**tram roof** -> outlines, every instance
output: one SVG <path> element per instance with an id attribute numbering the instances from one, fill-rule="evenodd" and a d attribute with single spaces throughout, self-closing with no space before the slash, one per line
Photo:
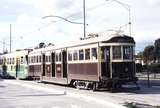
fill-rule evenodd
<path id="1" fill-rule="evenodd" d="M 90 38 L 86 39 L 73 42 L 70 42 L 58 45 L 50 46 L 44 47 L 46 48 L 35 49 L 31 52 L 29 53 L 33 54 L 31 53 L 36 53 L 40 52 L 39 53 L 58 49 L 63 49 L 71 47 L 81 46 L 86 45 L 92 44 L 100 42 L 105 43 L 118 43 L 116 42 L 121 43 L 131 43 L 135 44 L 135 42 L 133 38 L 129 36 L 125 35 L 110 35 L 108 36 L 100 36 L 92 38 Z"/>

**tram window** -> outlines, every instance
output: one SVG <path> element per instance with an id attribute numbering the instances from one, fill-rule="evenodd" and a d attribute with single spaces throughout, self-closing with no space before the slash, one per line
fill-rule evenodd
<path id="1" fill-rule="evenodd" d="M 51 62 L 51 56 L 49 56 L 49 61 L 47 62 Z"/>
<path id="2" fill-rule="evenodd" d="M 113 59 L 121 59 L 121 46 L 113 46 Z"/>
<path id="3" fill-rule="evenodd" d="M 36 63 L 36 57 L 34 55 L 34 63 Z"/>
<path id="4" fill-rule="evenodd" d="M 31 57 L 28 57 L 28 63 L 31 63 Z"/>
<path id="5" fill-rule="evenodd" d="M 38 64 L 39 60 L 38 55 L 36 58 L 38 59 L 36 59 Z"/>
<path id="6" fill-rule="evenodd" d="M 47 62 L 47 56 L 45 56 L 45 62 Z"/>
<path id="7" fill-rule="evenodd" d="M 78 60 L 78 54 L 76 49 L 73 53 L 73 60 Z"/>
<path id="8" fill-rule="evenodd" d="M 31 58 L 31 63 L 33 63 L 33 55 Z"/>
<path id="9" fill-rule="evenodd" d="M 12 58 L 12 64 L 14 64 L 14 58 Z"/>
<path id="10" fill-rule="evenodd" d="M 79 60 L 84 60 L 84 53 L 83 49 L 81 50 L 79 50 Z"/>
<path id="11" fill-rule="evenodd" d="M 11 58 L 9 58 L 9 64 L 11 64 Z"/>
<path id="12" fill-rule="evenodd" d="M 57 52 L 56 54 L 56 62 L 58 62 L 58 58 L 59 54 Z"/>
<path id="13" fill-rule="evenodd" d="M 9 64 L 9 57 L 7 60 L 7 64 Z"/>
<path id="14" fill-rule="evenodd" d="M 97 48 L 92 48 L 92 60 L 96 60 L 97 58 Z"/>
<path id="15" fill-rule="evenodd" d="M 72 52 L 70 50 L 68 53 L 68 60 L 71 61 L 72 61 Z"/>
<path id="16" fill-rule="evenodd" d="M 129 59 L 129 60 L 133 59 L 133 47 L 129 46 L 123 46 L 123 58 L 125 59 Z"/>
<path id="17" fill-rule="evenodd" d="M 89 60 L 90 58 L 90 49 L 85 49 L 85 60 Z"/>
<path id="18" fill-rule="evenodd" d="M 59 54 L 59 61 L 61 61 L 61 51 Z"/>
<path id="19" fill-rule="evenodd" d="M 41 64 L 41 56 L 39 56 L 39 61 Z"/>
<path id="20" fill-rule="evenodd" d="M 101 49 L 101 59 L 105 59 L 105 48 L 103 46 Z"/>

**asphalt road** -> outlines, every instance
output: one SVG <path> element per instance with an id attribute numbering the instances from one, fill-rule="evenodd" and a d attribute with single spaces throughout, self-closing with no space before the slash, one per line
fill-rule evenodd
<path id="1" fill-rule="evenodd" d="M 61 91 L 57 93 L 46 91 L 41 90 L 37 89 L 37 91 L 35 88 L 33 89 L 29 87 L 21 86 L 14 84 L 5 83 L 2 79 L 0 82 L 0 108 L 110 108 L 105 105 L 101 104 L 97 104 L 96 102 L 90 102 L 90 101 L 79 98 L 75 98 L 71 96 L 66 95 L 63 91 Z"/>
<path id="2" fill-rule="evenodd" d="M 51 84 L 38 83 L 34 81 L 9 80 L 1 80 L 0 83 L 0 108 L 124 108 L 122 105 L 126 102 L 131 102 L 149 105 L 156 106 L 160 106 L 159 100 L 160 98 L 160 85 L 159 87 L 160 80 L 152 81 L 151 85 L 155 85 L 150 87 L 146 86 L 146 80 L 140 80 L 139 82 L 140 86 L 140 90 L 128 89 L 128 88 L 116 93 L 111 93 L 107 91 L 100 91 L 94 92 L 90 90 L 78 90 L 74 88 L 71 88 L 63 86 Z"/>

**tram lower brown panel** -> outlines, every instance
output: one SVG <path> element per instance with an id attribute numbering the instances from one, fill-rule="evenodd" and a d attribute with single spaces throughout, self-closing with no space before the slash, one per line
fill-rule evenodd
<path id="1" fill-rule="evenodd" d="M 51 68 L 51 64 L 46 64 L 45 67 L 45 76 L 50 77 L 52 77 Z"/>
<path id="2" fill-rule="evenodd" d="M 87 80 L 98 80 L 99 79 L 98 72 L 98 67 L 97 63 L 84 63 L 82 64 L 68 64 L 68 69 L 69 77 L 72 79 Z"/>
<path id="3" fill-rule="evenodd" d="M 41 65 L 29 65 L 29 74 L 28 72 L 29 76 L 30 77 L 40 77 L 41 75 Z"/>
<path id="4" fill-rule="evenodd" d="M 47 82 L 55 83 L 62 84 L 69 84 L 70 82 L 66 79 L 68 78 L 60 78 L 50 77 L 42 76 L 42 79 L 40 80 Z"/>

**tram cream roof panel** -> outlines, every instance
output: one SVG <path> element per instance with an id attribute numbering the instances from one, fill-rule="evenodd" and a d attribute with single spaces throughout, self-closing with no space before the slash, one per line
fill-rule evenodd
<path id="1" fill-rule="evenodd" d="M 20 56 L 24 56 L 28 54 L 28 51 L 27 50 L 23 50 L 21 51 L 17 51 L 5 54 L 2 56 L 9 57 L 13 57 Z"/>
<path id="2" fill-rule="evenodd" d="M 30 54 L 39 53 L 46 52 L 47 51 L 51 51 L 52 52 L 54 50 L 58 49 L 62 49 L 70 47 L 75 47 L 89 44 L 101 42 L 107 41 L 114 37 L 121 36 L 122 36 L 122 37 L 126 35 L 109 35 L 107 36 L 101 36 L 87 39 L 83 40 L 80 40 L 78 41 L 65 43 L 60 45 L 50 46 L 43 48 L 33 50 Z"/>

